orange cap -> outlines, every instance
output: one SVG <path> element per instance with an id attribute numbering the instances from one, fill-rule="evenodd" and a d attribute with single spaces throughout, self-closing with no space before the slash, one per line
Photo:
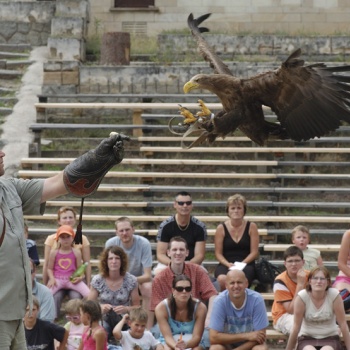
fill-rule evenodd
<path id="1" fill-rule="evenodd" d="M 56 240 L 58 241 L 60 235 L 65 233 L 71 235 L 74 239 L 75 234 L 73 228 L 71 226 L 67 225 L 63 225 L 59 227 L 56 233 Z"/>

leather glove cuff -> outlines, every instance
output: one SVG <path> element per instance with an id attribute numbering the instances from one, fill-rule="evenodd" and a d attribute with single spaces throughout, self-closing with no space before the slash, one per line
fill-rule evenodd
<path id="1" fill-rule="evenodd" d="M 113 166 L 121 162 L 124 156 L 124 152 L 123 141 L 129 140 L 129 137 L 122 134 L 114 133 L 110 137 L 105 139 L 93 150 L 89 151 L 76 159 L 65 168 L 63 178 L 65 186 L 68 192 L 78 197 L 86 197 L 93 194 L 96 191 L 105 175 Z"/>

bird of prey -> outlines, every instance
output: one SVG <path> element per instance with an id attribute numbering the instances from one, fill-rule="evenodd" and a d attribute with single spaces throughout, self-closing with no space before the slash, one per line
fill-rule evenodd
<path id="1" fill-rule="evenodd" d="M 209 46 L 202 34 L 210 29 L 198 26 L 211 15 L 209 13 L 196 19 L 190 14 L 188 18 L 188 24 L 193 36 L 204 59 L 209 62 L 215 74 L 199 74 L 191 78 L 184 86 L 185 94 L 194 89 L 205 89 L 217 95 L 224 109 L 214 116 L 197 118 L 196 127 L 202 131 L 201 137 L 189 147 L 207 140 L 211 143 L 218 137 L 224 137 L 239 129 L 257 144 L 264 145 L 271 135 L 276 139 L 291 139 L 300 141 L 322 136 L 338 128 L 343 120 L 350 123 L 350 77 L 340 73 L 350 72 L 350 65 L 327 67 L 323 62 L 304 66 L 304 61 L 300 58 L 301 50 L 297 48 L 281 65 L 278 69 L 269 71 L 246 79 L 241 79 L 234 76 L 228 67 Z M 262 105 L 269 106 L 278 118 L 278 123 L 272 123 L 265 120 Z"/>

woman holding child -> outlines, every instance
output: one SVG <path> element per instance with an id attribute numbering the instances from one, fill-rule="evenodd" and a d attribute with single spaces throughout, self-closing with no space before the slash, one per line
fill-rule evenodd
<path id="1" fill-rule="evenodd" d="M 331 280 L 329 272 L 324 266 L 319 266 L 312 269 L 309 275 L 306 289 L 300 291 L 297 296 L 294 302 L 294 322 L 292 331 L 289 338 L 286 350 L 294 350 L 297 343 L 297 350 L 342 350 L 343 348 L 340 339 L 338 325 L 342 333 L 344 342 L 347 350 L 350 350 L 350 336 L 345 317 L 345 313 L 342 299 L 337 289 L 331 287 Z"/>
<path id="2" fill-rule="evenodd" d="M 178 350 L 182 350 L 190 348 L 194 350 L 205 349 L 201 341 L 203 333 L 207 309 L 205 305 L 197 299 L 193 299 L 191 295 L 192 283 L 189 277 L 185 275 L 176 275 L 173 281 L 172 288 L 172 293 L 169 297 L 158 304 L 155 310 L 155 314 L 160 328 L 161 334 L 160 340 L 166 350 L 173 349 Z"/>

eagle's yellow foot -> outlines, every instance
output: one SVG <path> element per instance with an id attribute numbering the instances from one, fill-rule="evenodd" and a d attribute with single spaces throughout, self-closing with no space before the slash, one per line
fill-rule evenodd
<path id="1" fill-rule="evenodd" d="M 192 114 L 187 108 L 179 104 L 180 115 L 181 114 L 185 118 L 183 122 L 183 124 L 192 124 L 196 122 L 197 121 L 197 117 Z"/>
<path id="2" fill-rule="evenodd" d="M 205 119 L 210 118 L 210 117 L 212 113 L 209 109 L 205 104 L 203 100 L 199 99 L 198 102 L 201 109 L 201 111 L 197 112 L 196 115 L 197 117 L 201 117 Z"/>

